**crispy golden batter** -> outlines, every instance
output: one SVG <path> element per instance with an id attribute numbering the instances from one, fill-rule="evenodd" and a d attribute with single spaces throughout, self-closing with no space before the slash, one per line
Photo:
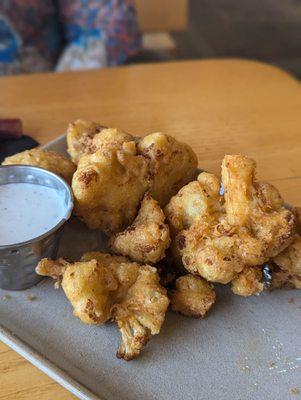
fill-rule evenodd
<path id="1" fill-rule="evenodd" d="M 50 277 L 56 280 L 57 280 L 58 285 L 57 286 L 58 288 L 60 283 L 67 266 L 71 264 L 66 260 L 62 258 L 60 258 L 57 260 L 52 260 L 45 258 L 41 260 L 36 268 L 36 271 L 39 275 L 46 276 Z"/>
<path id="2" fill-rule="evenodd" d="M 263 280 L 262 266 L 255 266 L 253 267 L 247 267 L 232 280 L 232 289 L 233 293 L 241 296 L 245 296 L 245 297 L 258 294 L 263 291 L 264 287 Z"/>
<path id="3" fill-rule="evenodd" d="M 113 150 L 120 150 L 125 142 L 130 142 L 136 139 L 131 135 L 121 131 L 116 128 L 107 128 L 99 124 L 99 123 L 82 120 L 77 120 L 71 123 L 70 123 L 67 129 L 67 138 L 68 152 L 75 163 L 78 164 L 80 158 L 84 155 L 93 153 L 99 150 L 101 150 L 104 154 Z"/>
<path id="4" fill-rule="evenodd" d="M 251 235 L 247 229 L 238 229 L 231 227 L 225 219 L 218 221 L 213 221 L 208 217 L 203 217 L 195 222 L 188 230 L 183 231 L 178 235 L 177 240 L 178 247 L 181 251 L 184 266 L 188 271 L 202 276 L 209 281 L 223 283 L 229 283 L 246 265 L 256 265 L 264 262 L 264 245 L 258 240 Z"/>
<path id="5" fill-rule="evenodd" d="M 70 160 L 63 156 L 57 153 L 52 151 L 48 151 L 41 149 L 34 149 L 30 150 L 25 151 L 6 158 L 1 165 L 11 165 L 15 164 L 28 165 L 40 167 L 44 168 L 60 176 L 70 183 L 73 175 L 76 169 L 76 167 Z"/>
<path id="6" fill-rule="evenodd" d="M 91 228 L 100 228 L 109 234 L 119 232 L 132 223 L 137 213 L 139 204 L 144 194 L 150 190 L 155 200 L 162 204 L 166 203 L 173 194 L 184 184 L 188 182 L 193 178 L 197 164 L 196 156 L 189 147 L 164 134 L 151 134 L 140 140 L 128 134 L 113 128 L 106 129 L 96 123 L 78 120 L 69 125 L 67 136 L 69 154 L 78 165 L 72 184 L 73 191 L 75 196 L 75 211 L 79 218 Z"/>
<path id="7" fill-rule="evenodd" d="M 148 174 L 148 167 L 147 162 L 143 157 L 136 154 L 135 142 L 124 143 L 121 150 L 114 150 L 104 153 L 99 150 L 92 154 L 82 156 L 79 161 L 78 168 L 73 177 L 72 183 L 72 187 L 75 199 L 75 212 L 79 218 L 83 221 L 91 228 L 99 228 L 109 234 L 120 231 L 132 223 L 136 215 L 141 200 L 149 185 L 147 178 Z"/>
<path id="8" fill-rule="evenodd" d="M 114 303 L 113 299 L 110 295 L 116 290 L 118 285 L 110 270 L 95 260 L 85 262 L 67 263 L 62 260 L 54 261 L 43 258 L 36 268 L 36 272 L 41 275 L 57 277 L 61 266 L 61 274 L 62 278 L 61 285 L 67 297 L 71 303 L 74 309 L 74 315 L 81 319 L 82 322 L 89 324 L 100 324 L 105 322 L 111 318 L 111 308 Z"/>
<path id="9" fill-rule="evenodd" d="M 258 207 L 268 212 L 276 211 L 281 209 L 284 204 L 284 202 L 278 190 L 272 185 L 266 182 L 260 182 L 253 181 L 253 185 L 255 189 L 256 195 L 253 200 L 256 201 L 258 205 Z"/>
<path id="10" fill-rule="evenodd" d="M 170 297 L 172 309 L 177 312 L 190 317 L 203 318 L 214 303 L 216 298 L 215 292 L 212 284 L 201 278 L 188 273 L 187 275 L 181 277 L 176 280 L 175 289 L 171 293 Z"/>
<path id="11" fill-rule="evenodd" d="M 254 161 L 246 157 L 232 155 L 234 156 L 225 156 L 222 166 L 222 180 L 225 191 L 225 204 L 227 219 L 230 225 L 247 227 L 254 235 L 257 239 L 262 241 L 266 248 L 264 254 L 265 258 L 272 257 L 288 246 L 292 240 L 296 227 L 294 214 L 283 206 L 283 201 L 277 189 L 268 183 L 256 182 L 254 177 L 256 165 Z"/>
<path id="12" fill-rule="evenodd" d="M 153 133 L 142 138 L 138 144 L 138 149 L 140 153 L 150 161 L 150 167 L 151 185 L 150 190 L 152 197 L 158 201 L 161 206 L 165 206 L 170 199 L 181 187 L 189 182 L 195 177 L 197 165 L 197 157 L 191 148 L 186 144 L 179 142 L 172 137 L 162 133 Z"/>
<path id="13" fill-rule="evenodd" d="M 182 258 L 176 243 L 177 241 L 176 237 L 182 230 L 190 227 L 196 219 L 202 216 L 214 214 L 222 211 L 221 202 L 222 198 L 219 193 L 220 184 L 218 179 L 212 174 L 204 172 L 198 175 L 197 180 L 189 183 L 181 189 L 176 195 L 172 197 L 170 201 L 166 206 L 164 210 L 170 229 L 172 240 L 171 246 L 168 251 L 168 256 L 176 267 L 181 270 L 183 267 Z"/>
<path id="14" fill-rule="evenodd" d="M 228 283 L 247 266 L 260 265 L 289 245 L 293 238 L 295 230 L 295 219 L 293 213 L 282 206 L 282 200 L 277 190 L 271 185 L 254 181 L 255 163 L 246 157 L 239 156 L 225 156 L 222 166 L 222 182 L 225 193 L 224 197 L 225 201 L 223 207 L 207 208 L 202 208 L 202 211 L 189 228 L 180 232 L 176 239 L 178 248 L 182 256 L 183 264 L 188 271 L 202 276 L 209 281 Z M 213 192 L 206 190 L 209 204 L 217 204 Z M 181 207 L 179 207 L 179 215 L 183 214 Z"/>
<path id="15" fill-rule="evenodd" d="M 114 319 L 118 326 L 122 336 L 122 341 L 117 353 L 117 357 L 129 360 L 139 355 L 141 349 L 147 342 L 151 335 L 158 334 L 164 321 L 169 302 L 166 291 L 159 283 L 159 277 L 155 268 L 148 266 L 140 266 L 138 270 L 136 281 L 129 289 L 124 299 L 119 303 L 114 305 L 112 311 Z"/>
<path id="16" fill-rule="evenodd" d="M 100 150 L 105 154 L 109 153 L 112 150 L 121 150 L 125 143 L 132 142 L 128 145 L 131 146 L 135 149 L 135 138 L 131 135 L 127 133 L 121 131 L 116 128 L 108 128 L 104 129 L 93 137 L 91 146 L 88 153 L 92 153 L 98 150 Z"/>
<path id="17" fill-rule="evenodd" d="M 137 276 L 137 272 L 140 267 L 137 263 L 130 261 L 127 257 L 112 255 L 107 253 L 97 252 L 89 252 L 82 255 L 81 261 L 88 261 L 95 260 L 102 265 L 110 270 L 115 278 L 118 284 L 118 286 L 114 293 L 114 303 L 120 302 L 125 296 L 129 288 L 133 285 L 135 281 Z"/>
<path id="18" fill-rule="evenodd" d="M 131 225 L 124 231 L 112 236 L 109 242 L 109 246 L 114 253 L 121 254 L 125 256 L 129 256 L 134 261 L 153 264 L 161 260 L 165 255 L 165 251 L 168 247 L 170 243 L 170 238 L 168 225 L 165 222 L 165 216 L 157 201 L 155 201 L 148 193 L 144 197 L 138 214 L 132 225 Z"/>
<path id="19" fill-rule="evenodd" d="M 91 251 L 93 252 L 87 252 L 82 255 L 81 260 L 82 261 L 89 261 L 94 259 L 105 266 L 105 267 L 109 267 L 114 269 L 117 268 L 118 270 L 119 265 L 123 263 L 128 263 L 130 260 L 126 257 L 122 256 L 112 255 L 108 253 L 104 253 L 96 251 Z"/>
<path id="20" fill-rule="evenodd" d="M 242 156 L 225 156 L 222 163 L 222 183 L 224 188 L 225 208 L 228 223 L 232 226 L 243 226 L 247 225 L 250 211 L 250 199 L 255 170 L 255 161 Z"/>
<path id="21" fill-rule="evenodd" d="M 285 286 L 295 287 L 296 288 L 301 289 L 301 236 L 296 236 L 292 244 L 279 254 L 275 257 L 272 260 L 274 264 L 274 270 L 272 273 L 272 283 L 271 287 L 274 288 Z"/>
<path id="22" fill-rule="evenodd" d="M 125 257 L 119 256 L 113 256 L 105 253 L 95 252 L 91 252 L 83 255 L 82 260 L 95 259 L 104 265 L 109 268 L 118 283 L 118 287 L 115 293 L 115 304 L 112 308 L 112 316 L 116 322 L 120 330 L 122 337 L 122 342 L 117 352 L 117 357 L 122 358 L 128 361 L 138 356 L 142 348 L 147 342 L 151 335 L 158 334 L 164 321 L 165 316 L 169 303 L 166 290 L 159 283 L 159 276 L 155 268 L 146 265 L 142 266 L 131 262 Z"/>
<path id="23" fill-rule="evenodd" d="M 67 130 L 67 150 L 73 162 L 77 164 L 81 156 L 86 153 L 91 146 L 93 137 L 105 128 L 98 123 L 82 120 L 79 119 L 69 124 Z"/>
<path id="24" fill-rule="evenodd" d="M 151 336 L 159 333 L 165 317 L 169 302 L 166 291 L 159 283 L 159 277 L 155 268 L 130 262 L 127 258 L 98 252 L 85 253 L 81 261 L 76 263 L 69 263 L 63 260 L 53 261 L 43 259 L 36 268 L 38 274 L 58 278 L 62 277 L 62 286 L 67 296 L 74 308 L 74 314 L 85 323 L 92 324 L 100 324 L 112 319 L 116 322 L 122 336 L 122 341 L 117 353 L 117 357 L 130 360 L 138 355 Z"/>
<path id="25" fill-rule="evenodd" d="M 169 203 L 165 207 L 164 211 L 173 236 L 177 235 L 181 231 L 190 227 L 196 219 L 202 215 L 210 215 L 222 211 L 221 202 L 222 198 L 219 193 L 220 187 L 218 178 L 212 174 L 204 172 L 198 175 L 197 180 L 189 183 L 181 189 L 176 195 L 171 198 Z"/>

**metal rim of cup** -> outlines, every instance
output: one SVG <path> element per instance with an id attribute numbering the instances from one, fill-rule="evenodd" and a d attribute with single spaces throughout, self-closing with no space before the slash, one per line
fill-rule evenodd
<path id="1" fill-rule="evenodd" d="M 21 167 L 30 170 L 36 170 L 41 171 L 51 176 L 62 183 L 67 192 L 69 196 L 68 203 L 70 204 L 66 210 L 64 217 L 52 228 L 43 234 L 28 240 L 21 242 L 11 244 L 7 245 L 0 245 L 0 250 L 13 249 L 17 247 L 22 247 L 27 245 L 41 240 L 49 236 L 60 228 L 71 216 L 74 204 L 74 197 L 70 185 L 62 178 L 58 175 L 44 168 L 35 166 L 20 164 L 13 164 L 9 165 L 0 165 L 0 173 L 2 169 L 17 168 Z M 38 186 L 43 186 L 42 184 Z"/>

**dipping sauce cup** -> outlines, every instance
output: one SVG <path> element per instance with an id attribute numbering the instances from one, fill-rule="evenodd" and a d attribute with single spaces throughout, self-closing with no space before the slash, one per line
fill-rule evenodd
<path id="1" fill-rule="evenodd" d="M 39 185 L 39 192 L 41 192 L 41 187 L 45 187 L 45 192 L 54 189 L 57 196 L 60 209 L 59 219 L 55 222 L 55 226 L 49 226 L 48 230 L 40 233 L 42 234 L 37 233 L 35 237 L 28 237 L 28 239 L 17 243 L 4 244 L 0 242 L 0 288 L 10 290 L 22 290 L 30 287 L 36 284 L 43 278 L 35 273 L 35 268 L 40 260 L 46 257 L 54 259 L 57 255 L 61 230 L 65 222 L 70 218 L 73 207 L 73 197 L 71 189 L 67 183 L 61 178 L 55 174 L 42 168 L 24 165 L 9 165 L 7 166 L 0 166 L 0 186 L 5 185 L 22 183 L 31 185 L 35 190 L 35 185 Z M 28 209 L 23 212 L 36 212 L 30 203 L 28 204 Z M 1 234 L 2 238 L 6 236 L 4 230 Z M 0 209 L 0 218 L 4 211 Z M 15 210 L 20 213 L 23 210 Z M 17 221 L 11 221 L 12 224 Z"/>

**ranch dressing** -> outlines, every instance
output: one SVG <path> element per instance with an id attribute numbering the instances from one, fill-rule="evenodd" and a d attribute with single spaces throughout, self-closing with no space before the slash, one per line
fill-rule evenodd
<path id="1" fill-rule="evenodd" d="M 27 183 L 12 183 L 10 184 L 0 185 L 0 246 L 14 244 L 30 240 L 39 236 L 50 230 L 60 222 L 64 216 L 64 199 L 56 189 L 44 186 Z"/>

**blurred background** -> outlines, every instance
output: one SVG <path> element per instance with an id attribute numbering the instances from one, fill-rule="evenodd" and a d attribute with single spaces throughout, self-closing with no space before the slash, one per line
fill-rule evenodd
<path id="1" fill-rule="evenodd" d="M 234 57 L 254 59 L 268 62 L 281 67 L 300 78 L 301 74 L 301 0 L 0 0 L 0 75 L 39 72 L 53 70 L 58 71 L 99 68 L 134 63 L 158 62 L 171 60 L 202 59 L 217 57 Z"/>

